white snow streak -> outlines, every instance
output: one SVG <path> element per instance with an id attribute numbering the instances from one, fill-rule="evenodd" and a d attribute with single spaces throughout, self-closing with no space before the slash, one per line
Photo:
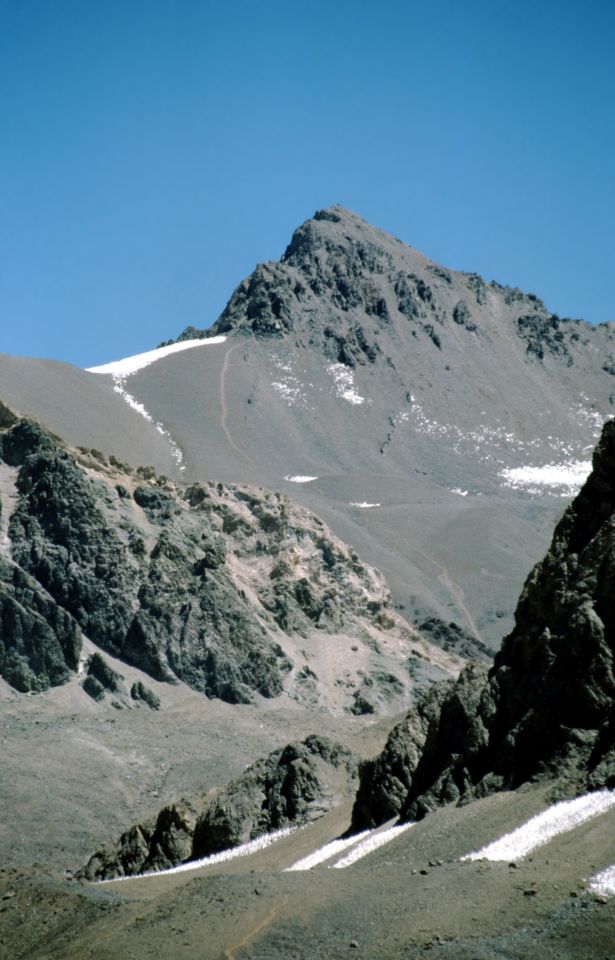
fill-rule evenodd
<path id="1" fill-rule="evenodd" d="M 469 853 L 460 859 L 465 860 L 517 861 L 560 834 L 568 832 L 583 823 L 603 813 L 615 804 L 615 791 L 602 790 L 581 796 L 572 800 L 559 802 L 531 819 L 517 829 L 475 852 Z"/>
<path id="2" fill-rule="evenodd" d="M 373 503 L 362 501 L 364 502 L 350 502 L 350 506 L 361 509 L 368 509 L 381 506 L 381 503 Z"/>
<path id="3" fill-rule="evenodd" d="M 300 475 L 288 475 L 283 478 L 287 481 L 294 483 L 307 483 L 318 479 L 318 476 Z"/>
<path id="4" fill-rule="evenodd" d="M 88 372 L 111 375 L 123 379 L 159 360 L 172 354 L 196 347 L 218 344 L 226 341 L 227 336 L 216 336 L 209 338 L 188 340 L 172 344 L 116 361 L 105 364 L 87 368 Z"/>
<path id="5" fill-rule="evenodd" d="M 153 424 L 159 433 L 166 438 L 171 447 L 172 454 L 180 471 L 184 470 L 182 452 L 162 423 L 155 421 L 143 404 L 126 390 L 126 381 L 128 377 L 155 362 L 172 354 L 196 347 L 222 343 L 227 340 L 227 336 L 217 336 L 206 339 L 194 339 L 172 344 L 106 364 L 88 368 L 88 372 L 112 376 L 114 384 L 114 391 L 134 410 L 148 422 Z"/>
<path id="6" fill-rule="evenodd" d="M 402 834 L 415 824 L 411 823 L 393 826 L 380 832 L 371 831 L 368 837 L 350 850 L 350 852 L 332 865 L 332 869 L 342 869 L 348 867 L 380 847 L 386 844 Z"/>
<path id="7" fill-rule="evenodd" d="M 360 396 L 354 384 L 354 376 L 351 370 L 342 363 L 332 363 L 327 366 L 328 371 L 332 376 L 335 383 L 335 392 L 338 399 L 342 399 L 353 405 L 361 405 L 365 403 L 371 403 L 372 401 Z"/>
<path id="8" fill-rule="evenodd" d="M 455 488 L 451 488 L 450 491 L 452 493 L 460 496 L 465 497 L 467 496 L 469 491 L 467 490 L 462 490 L 461 488 L 457 487 Z"/>
<path id="9" fill-rule="evenodd" d="M 534 493 L 540 492 L 540 488 L 559 488 L 560 496 L 570 496 L 575 494 L 580 488 L 591 471 L 591 461 L 570 461 L 557 464 L 553 463 L 541 466 L 526 466 L 514 468 L 505 468 L 498 474 L 504 481 L 505 485 L 513 489 Z"/>
<path id="10" fill-rule="evenodd" d="M 197 870 L 253 854 L 294 833 L 299 827 L 287 827 L 263 836 L 239 846 L 222 851 L 201 859 L 184 863 L 171 868 L 139 874 L 119 877 L 98 881 L 100 884 L 122 881 L 164 876 Z"/>
<path id="11" fill-rule="evenodd" d="M 348 848 L 357 844 L 373 831 L 365 830 L 349 838 L 341 839 L 337 839 L 329 842 L 320 848 L 288 867 L 285 872 L 306 871 L 336 856 Z"/>
<path id="12" fill-rule="evenodd" d="M 591 892 L 604 896 L 615 896 L 615 865 L 611 865 L 591 878 L 588 888 Z"/>

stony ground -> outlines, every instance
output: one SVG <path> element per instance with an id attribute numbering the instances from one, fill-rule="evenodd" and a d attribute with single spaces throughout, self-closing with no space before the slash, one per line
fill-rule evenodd
<path id="1" fill-rule="evenodd" d="M 429 956 L 459 960 L 528 960 L 540 957 L 567 960 L 612 960 L 615 929 L 615 903 L 602 901 L 584 892 L 585 879 L 608 860 L 615 815 L 609 813 L 555 840 L 514 867 L 505 863 L 459 863 L 456 858 L 539 810 L 547 798 L 544 789 L 527 788 L 516 795 L 504 794 L 461 809 L 444 809 L 343 872 L 320 867 L 308 873 L 281 873 L 308 845 L 320 843 L 340 822 L 325 820 L 249 859 L 191 874 L 86 887 L 39 870 L 4 870 L 0 877 L 0 934 L 5 955 L 16 958 L 94 958 L 102 960 L 172 956 L 188 960 L 247 960 L 374 958 L 385 960 Z"/>

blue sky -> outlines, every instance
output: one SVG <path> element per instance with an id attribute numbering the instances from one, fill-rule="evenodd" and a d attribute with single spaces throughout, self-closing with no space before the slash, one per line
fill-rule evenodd
<path id="1" fill-rule="evenodd" d="M 234 287 L 260 261 L 279 258 L 294 228 L 319 208 L 339 202 L 442 263 L 538 293 L 555 313 L 596 321 L 615 320 L 613 281 L 615 274 L 615 5 L 609 0 L 578 2 L 509 0 L 380 0 L 376 2 L 213 2 L 201 0 L 0 0 L 0 327 L 0 352 L 66 360 L 84 366 L 148 349 L 192 324 L 206 327 L 218 317 Z"/>

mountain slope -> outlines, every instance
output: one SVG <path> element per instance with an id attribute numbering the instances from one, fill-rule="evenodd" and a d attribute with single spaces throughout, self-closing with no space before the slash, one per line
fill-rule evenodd
<path id="1" fill-rule="evenodd" d="M 89 373 L 60 364 L 0 357 L 0 393 L 14 408 L 39 420 L 75 445 L 94 447 L 135 467 L 150 464 L 169 477 L 186 481 L 219 480 L 257 484 L 289 494 L 322 517 L 341 538 L 384 573 L 397 606 L 439 641 L 464 654 L 486 655 L 512 625 L 512 612 L 526 572 L 545 550 L 553 525 L 589 468 L 589 452 L 615 401 L 613 327 L 557 319 L 536 296 L 442 267 L 339 206 L 319 212 L 296 231 L 280 263 L 262 264 L 237 288 L 216 324 L 208 331 L 188 330 L 181 337 L 198 338 L 205 349 L 188 349 L 121 372 Z"/>
<path id="2" fill-rule="evenodd" d="M 435 635 L 452 621 L 481 649 L 481 641 L 495 647 L 512 622 L 512 609 L 527 570 L 543 551 L 554 522 L 587 471 L 590 451 L 615 398 L 612 327 L 556 319 L 536 296 L 441 267 L 341 207 L 318 213 L 297 230 L 279 263 L 262 264 L 239 286 L 205 340 L 226 335 L 226 342 L 163 359 L 128 377 L 128 388 L 182 449 L 186 478 L 212 477 L 250 482 L 285 491 L 319 513 L 334 530 L 384 572 L 395 599 L 418 622 L 432 622 Z"/>
<path id="3" fill-rule="evenodd" d="M 382 756 L 365 768 L 354 816 L 355 827 L 382 820 L 390 810 L 413 819 L 451 801 L 463 802 L 542 777 L 556 779 L 569 789 L 615 787 L 615 730 L 613 725 L 615 632 L 613 601 L 615 526 L 615 420 L 606 423 L 593 460 L 593 472 L 555 530 L 550 550 L 529 576 L 517 607 L 514 630 L 505 639 L 488 676 L 474 666 L 464 670 L 456 682 L 439 690 L 437 708 L 426 716 L 424 707 L 410 714 L 391 736 Z"/>

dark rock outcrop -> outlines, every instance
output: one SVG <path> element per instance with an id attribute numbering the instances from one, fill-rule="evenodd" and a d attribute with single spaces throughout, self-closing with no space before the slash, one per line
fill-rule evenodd
<path id="1" fill-rule="evenodd" d="M 102 848 L 93 855 L 79 875 L 89 880 L 103 879 L 162 869 L 238 846 L 282 827 L 306 823 L 322 815 L 352 788 L 357 772 L 357 760 L 346 748 L 323 737 L 312 735 L 300 743 L 289 744 L 253 764 L 212 798 L 190 802 L 183 800 L 164 808 L 154 817 L 126 831 L 115 846 Z"/>
<path id="2" fill-rule="evenodd" d="M 153 710 L 159 710 L 161 705 L 160 698 L 148 687 L 140 681 L 137 681 L 131 686 L 130 695 L 134 701 L 144 703 Z"/>
<path id="3" fill-rule="evenodd" d="M 165 807 L 155 816 L 127 830 L 114 847 L 105 847 L 95 853 L 77 876 L 93 881 L 160 870 L 176 865 L 191 856 L 192 838 L 197 817 L 196 811 L 191 803 L 184 799 Z"/>
<path id="4" fill-rule="evenodd" d="M 95 700 L 102 700 L 106 693 L 122 695 L 126 693 L 126 687 L 123 676 L 116 672 L 99 653 L 94 653 L 89 661 L 87 673 L 82 685 L 85 691 Z"/>
<path id="5" fill-rule="evenodd" d="M 65 682 L 73 671 L 77 670 L 81 646 L 81 634 L 77 624 L 70 613 L 58 606 L 50 595 L 46 593 L 36 581 L 16 565 L 0 558 L 0 675 L 17 690 L 24 692 L 38 692 Z"/>
<path id="6" fill-rule="evenodd" d="M 347 633 L 369 649 L 374 669 L 366 674 L 357 666 L 355 680 L 338 700 L 351 710 L 355 689 L 371 683 L 370 702 L 393 713 L 406 700 L 410 686 L 401 655 L 395 665 L 379 653 L 376 636 L 394 629 L 409 653 L 415 644 L 426 653 L 426 647 L 406 623 L 394 614 L 383 578 L 361 563 L 354 552 L 331 536 L 321 520 L 278 494 L 212 483 L 180 488 L 146 468 L 129 475 L 124 466 L 91 451 L 82 452 L 80 461 L 38 424 L 22 419 L 0 433 L 0 461 L 16 492 L 10 515 L 1 519 L 8 534 L 2 549 L 11 556 L 0 568 L 0 594 L 3 629 L 0 671 L 19 690 L 37 690 L 67 680 L 77 664 L 82 632 L 101 649 L 162 681 L 182 680 L 203 693 L 235 704 L 251 702 L 256 694 L 271 698 L 286 689 L 298 699 L 317 705 L 321 691 L 305 689 L 304 674 L 309 656 L 288 641 L 309 638 L 314 632 Z M 128 688 L 97 653 L 93 656 L 83 687 L 97 701 L 111 692 L 130 704 Z"/>
<path id="7" fill-rule="evenodd" d="M 540 778 L 557 778 L 564 790 L 615 787 L 615 678 L 613 669 L 615 643 L 615 420 L 606 424 L 594 456 L 592 474 L 556 528 L 549 552 L 530 574 L 518 604 L 513 632 L 506 637 L 487 677 L 483 668 L 470 664 L 447 689 L 439 709 L 426 718 L 417 708 L 393 731 L 382 755 L 363 769 L 354 818 L 355 824 L 380 823 L 397 811 L 405 819 L 419 818 L 442 804 L 465 801 Z"/>
<path id="8" fill-rule="evenodd" d="M 207 806 L 198 819 L 194 834 L 193 853 L 194 858 L 206 856 L 219 850 L 236 846 L 270 832 L 292 824 L 307 822 L 322 815 L 334 804 L 336 792 L 333 782 L 342 782 L 342 793 L 346 788 L 347 780 L 353 778 L 356 772 L 356 760 L 347 749 L 323 737 L 312 735 L 301 743 L 290 744 L 254 764 L 239 778 L 231 783 Z"/>

